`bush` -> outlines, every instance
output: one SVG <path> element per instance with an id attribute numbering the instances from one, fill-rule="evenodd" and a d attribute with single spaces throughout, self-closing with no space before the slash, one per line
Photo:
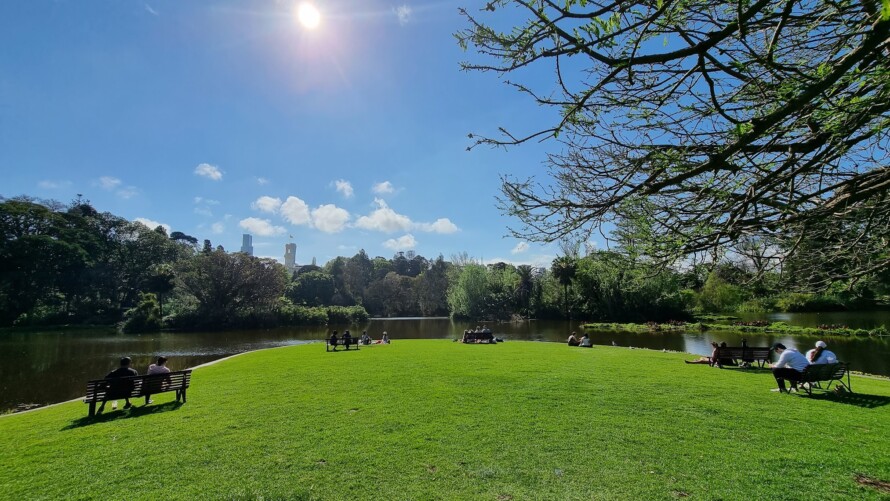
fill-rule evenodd
<path id="1" fill-rule="evenodd" d="M 835 296 L 817 296 L 812 294 L 794 293 L 789 293 L 779 296 L 776 300 L 776 307 L 779 311 L 790 312 L 812 312 L 841 311 L 846 309 L 843 303 Z"/>
<path id="2" fill-rule="evenodd" d="M 125 312 L 125 320 L 122 328 L 123 332 L 132 333 L 147 332 L 160 330 L 162 326 L 160 311 L 160 305 L 155 294 L 151 293 L 139 293 L 140 300 L 136 307 Z"/>
<path id="3" fill-rule="evenodd" d="M 870 336 L 879 337 L 890 336 L 890 332 L 884 325 L 881 326 L 871 330 L 869 333 Z"/>
<path id="4" fill-rule="evenodd" d="M 342 325 L 365 322 L 370 318 L 366 310 L 361 306 L 331 306 L 327 308 L 327 323 L 330 325 Z"/>

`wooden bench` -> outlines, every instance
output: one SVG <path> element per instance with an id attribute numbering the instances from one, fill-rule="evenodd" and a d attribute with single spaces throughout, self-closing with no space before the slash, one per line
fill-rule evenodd
<path id="1" fill-rule="evenodd" d="M 332 347 L 335 351 L 337 346 L 343 346 L 347 350 L 353 348 L 357 351 L 359 348 L 359 338 L 352 338 L 348 345 L 344 342 L 343 338 L 339 338 L 336 340 L 336 344 L 331 344 L 330 337 L 325 340 L 326 344 L 326 351 L 331 351 Z"/>
<path id="2" fill-rule="evenodd" d="M 814 387 L 821 388 L 820 382 L 824 381 L 828 381 L 825 391 L 830 390 L 832 384 L 836 382 L 847 391 L 852 393 L 850 382 L 850 376 L 847 363 L 840 362 L 832 364 L 812 364 L 806 367 L 802 373 L 799 386 L 803 388 L 810 396 Z M 846 374 L 846 383 L 843 381 Z M 803 383 L 809 383 L 804 385 Z"/>
<path id="3" fill-rule="evenodd" d="M 760 368 L 770 361 L 770 347 L 719 347 L 717 353 L 717 360 L 726 359 L 733 360 L 737 365 L 740 362 L 752 363 L 757 362 Z"/>
<path id="4" fill-rule="evenodd" d="M 88 382 L 84 402 L 89 404 L 89 416 L 95 416 L 96 403 L 103 403 L 110 400 L 145 397 L 147 406 L 149 402 L 149 396 L 172 391 L 176 391 L 176 401 L 186 402 L 186 391 L 190 384 L 190 380 L 192 369 L 163 374 L 143 375 L 119 378 L 93 380 Z"/>
<path id="5" fill-rule="evenodd" d="M 492 332 L 474 332 L 470 333 L 467 333 L 461 337 L 461 343 L 472 344 L 494 344 L 497 342 L 495 337 Z"/>

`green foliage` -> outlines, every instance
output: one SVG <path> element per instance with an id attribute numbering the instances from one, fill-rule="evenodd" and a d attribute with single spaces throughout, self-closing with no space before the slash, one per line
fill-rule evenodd
<path id="1" fill-rule="evenodd" d="M 735 311 L 737 307 L 744 299 L 745 293 L 740 287 L 727 283 L 724 279 L 720 278 L 716 273 L 711 273 L 708 278 L 703 287 L 699 297 L 699 303 L 703 310 L 709 312 L 728 312 Z"/>
<path id="2" fill-rule="evenodd" d="M 339 306 L 330 306 L 326 308 L 327 312 L 327 325 L 348 325 L 366 322 L 369 318 L 368 313 L 360 306 L 351 306 L 347 307 Z"/>
<path id="3" fill-rule="evenodd" d="M 326 353 L 322 345 L 310 344 L 250 353 L 194 370 L 187 404 L 177 405 L 173 393 L 156 394 L 153 405 L 107 411 L 98 418 L 86 419 L 86 405 L 78 401 L 0 418 L 0 484 L 7 499 L 89 499 L 122 492 L 141 499 L 602 499 L 774 499 L 777 495 L 776 478 L 794 478 L 793 499 L 820 498 L 886 500 L 886 493 L 857 483 L 857 475 L 878 479 L 890 479 L 890 465 L 885 459 L 890 442 L 890 381 L 852 376 L 853 397 L 778 395 L 768 391 L 776 385 L 769 371 L 720 370 L 682 364 L 687 354 L 605 347 L 582 350 L 555 343 L 508 342 L 491 348 L 436 340 L 396 340 L 392 344 L 346 353 Z M 783 449 L 779 458 L 765 454 L 762 447 L 739 446 L 741 436 L 747 444 L 773 444 L 792 427 L 801 430 L 818 430 L 819 439 Z M 151 445 L 139 449 L 138 462 L 123 460 L 129 444 L 145 443 L 149 433 Z M 361 391 L 334 390 L 354 386 L 359 376 Z"/>
<path id="4" fill-rule="evenodd" d="M 157 331 L 161 329 L 162 324 L 159 301 L 154 293 L 140 293 L 139 298 L 139 302 L 136 307 L 127 311 L 125 315 L 125 322 L 123 323 L 122 330 L 128 333 L 136 333 Z"/>

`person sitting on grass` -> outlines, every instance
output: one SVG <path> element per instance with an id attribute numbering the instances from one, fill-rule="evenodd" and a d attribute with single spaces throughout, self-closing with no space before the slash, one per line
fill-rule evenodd
<path id="1" fill-rule="evenodd" d="M 168 359 L 163 356 L 158 356 L 156 364 L 151 364 L 148 369 L 147 375 L 164 374 L 169 374 L 171 371 L 166 365 Z M 145 404 L 148 405 L 154 402 L 150 399 L 150 394 L 145 394 Z M 164 378 L 167 380 L 167 384 L 169 384 L 169 378 Z"/>
<path id="2" fill-rule="evenodd" d="M 337 336 L 337 332 L 338 331 L 334 330 L 331 335 L 329 339 L 329 344 L 332 348 L 333 346 L 333 351 L 337 351 L 338 340 Z"/>
<path id="3" fill-rule="evenodd" d="M 719 350 L 719 346 L 717 342 L 711 342 L 712 349 L 712 353 L 710 357 L 700 357 L 693 361 L 686 360 L 685 363 L 690 364 L 707 364 L 711 366 L 715 364 Z"/>
<path id="4" fill-rule="evenodd" d="M 382 335 L 381 343 L 384 344 L 390 344 L 390 339 L 386 331 L 384 331 Z"/>
<path id="5" fill-rule="evenodd" d="M 126 395 L 125 400 L 125 410 L 133 406 L 129 400 L 129 393 L 132 389 L 133 385 L 132 381 L 112 381 L 107 390 L 100 407 L 98 413 L 103 412 L 106 402 L 112 398 L 121 398 L 114 395 Z M 104 378 L 114 380 L 138 375 L 137 371 L 131 367 L 131 357 L 124 357 L 120 359 L 120 367 L 108 373 Z M 113 404 L 113 408 L 116 408 L 116 399 Z"/>
<path id="6" fill-rule="evenodd" d="M 779 387 L 770 391 L 777 392 L 786 393 L 790 391 L 797 392 L 797 386 L 802 373 L 809 364 L 807 358 L 794 349 L 789 349 L 780 343 L 775 343 L 773 349 L 779 356 L 778 362 L 771 365 L 773 374 Z M 788 380 L 791 384 L 790 390 L 786 390 L 785 380 Z"/>
<path id="7" fill-rule="evenodd" d="M 372 341 L 370 337 L 365 330 L 364 332 L 363 330 L 360 340 L 360 344 L 369 345 L 370 345 Z"/>
<path id="8" fill-rule="evenodd" d="M 576 336 L 576 332 L 573 331 L 568 338 L 567 342 L 568 346 L 579 346 L 580 344 Z"/>
<path id="9" fill-rule="evenodd" d="M 588 347 L 588 348 L 592 347 L 592 341 L 590 337 L 585 333 L 581 338 L 579 346 L 582 347 Z"/>

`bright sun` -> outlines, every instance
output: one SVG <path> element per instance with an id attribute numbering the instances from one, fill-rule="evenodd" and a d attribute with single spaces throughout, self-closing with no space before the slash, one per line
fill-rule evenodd
<path id="1" fill-rule="evenodd" d="M 307 29 L 315 29 L 320 23 L 321 17 L 320 13 L 316 7 L 310 3 L 301 3 L 298 8 L 297 13 L 299 22 Z"/>

